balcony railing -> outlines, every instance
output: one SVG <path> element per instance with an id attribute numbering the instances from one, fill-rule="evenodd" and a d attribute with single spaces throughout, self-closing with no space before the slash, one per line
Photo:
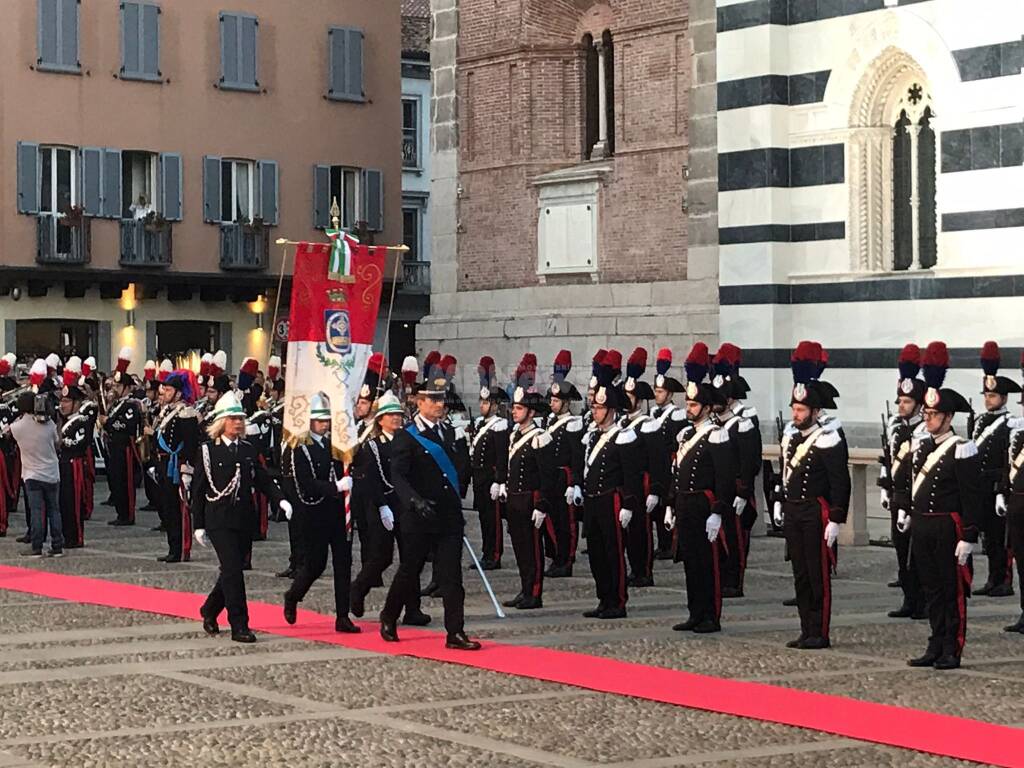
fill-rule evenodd
<path id="1" fill-rule="evenodd" d="M 417 139 L 415 135 L 404 135 L 402 141 L 402 160 L 403 168 L 408 169 L 414 169 L 419 168 L 419 156 Z"/>
<path id="2" fill-rule="evenodd" d="M 169 266 L 172 261 L 172 224 L 165 222 L 158 224 L 148 223 L 144 220 L 126 219 L 120 222 L 121 243 L 120 262 L 121 266 L 154 267 Z"/>
<path id="3" fill-rule="evenodd" d="M 78 217 L 73 225 L 69 223 L 69 219 L 59 214 L 40 214 L 37 219 L 37 263 L 49 265 L 84 265 L 90 263 L 91 229 L 91 222 L 88 218 Z"/>
<path id="4" fill-rule="evenodd" d="M 267 268 L 269 249 L 269 230 L 265 227 L 253 227 L 245 223 L 220 224 L 220 268 L 226 270 L 263 270 Z"/>
<path id="5" fill-rule="evenodd" d="M 430 294 L 430 262 L 405 259 L 403 262 L 403 277 L 402 290 L 407 293 L 422 294 Z"/>

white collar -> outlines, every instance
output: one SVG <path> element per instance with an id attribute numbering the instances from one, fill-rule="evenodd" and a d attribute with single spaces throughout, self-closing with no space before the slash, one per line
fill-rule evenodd
<path id="1" fill-rule="evenodd" d="M 221 441 L 225 446 L 230 447 L 236 443 L 238 439 L 233 439 L 225 437 L 226 436 L 221 436 Z"/>
<path id="2" fill-rule="evenodd" d="M 420 414 L 417 414 L 416 419 L 419 425 L 423 428 L 430 430 L 436 429 L 439 426 Z"/>
<path id="3" fill-rule="evenodd" d="M 932 438 L 936 445 L 941 444 L 951 437 L 955 435 L 954 431 L 950 429 L 941 435 L 936 437 L 932 435 Z"/>

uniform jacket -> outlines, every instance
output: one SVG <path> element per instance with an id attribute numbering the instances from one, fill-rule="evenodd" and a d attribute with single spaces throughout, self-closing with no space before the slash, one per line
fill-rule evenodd
<path id="1" fill-rule="evenodd" d="M 655 406 L 649 419 L 641 425 L 640 436 L 645 443 L 651 482 L 651 493 L 663 501 L 667 499 L 671 489 L 673 465 L 673 457 L 676 450 L 678 433 L 687 425 L 685 409 L 670 403 L 664 406 Z"/>
<path id="2" fill-rule="evenodd" d="M 998 489 L 1006 472 L 1010 429 L 1009 423 L 1010 417 L 1006 409 L 1002 408 L 996 411 L 987 411 L 979 415 L 975 421 L 974 432 L 971 438 L 977 447 L 983 484 L 982 490 L 988 494 Z"/>
<path id="3" fill-rule="evenodd" d="M 735 495 L 748 501 L 755 497 L 755 481 L 762 464 L 762 444 L 760 432 L 755 421 L 756 412 L 753 419 L 742 414 L 746 412 L 750 412 L 754 410 L 737 403 L 738 408 L 727 410 L 719 416 L 719 420 L 729 437 L 728 441 L 732 452 L 736 478 Z"/>
<path id="4" fill-rule="evenodd" d="M 828 501 L 830 522 L 842 523 L 846 521 L 851 491 L 851 485 L 848 467 L 848 450 L 838 419 L 830 419 L 825 425 L 817 424 L 805 432 L 797 431 L 790 423 L 782 439 L 782 448 L 785 461 L 783 468 L 782 500 L 788 502 L 799 502 L 822 498 Z M 810 442 L 808 449 L 801 447 Z"/>
<path id="5" fill-rule="evenodd" d="M 553 440 L 546 430 L 531 424 L 524 427 L 518 424 L 509 434 L 507 477 L 507 493 L 510 499 L 516 495 L 525 494 L 532 496 L 532 507 L 548 514 L 550 510 L 550 502 L 557 471 L 552 454 Z"/>
<path id="6" fill-rule="evenodd" d="M 557 472 L 554 493 L 563 492 L 569 486 L 581 485 L 583 480 L 583 448 L 582 441 L 584 426 L 582 417 L 568 414 L 561 415 L 549 414 L 545 421 L 546 432 L 551 438 L 550 457 Z"/>
<path id="7" fill-rule="evenodd" d="M 232 449 L 223 440 L 219 439 L 202 444 L 194 461 L 195 470 L 191 492 L 191 507 L 195 529 L 220 530 L 233 530 L 255 532 L 259 524 L 258 512 L 253 499 L 253 489 L 267 496 L 276 508 L 284 496 L 264 466 L 260 463 L 258 450 L 252 443 L 244 439 L 236 441 Z"/>
<path id="8" fill-rule="evenodd" d="M 938 515 L 959 514 L 962 520 L 964 541 L 977 542 L 977 526 L 981 511 L 981 472 L 979 452 L 974 442 L 949 432 L 938 443 L 929 435 L 915 438 L 913 456 L 913 482 L 917 487 L 912 493 L 912 515 Z M 930 459 L 933 453 L 940 452 L 938 459 Z"/>
<path id="9" fill-rule="evenodd" d="M 461 495 L 453 486 L 429 452 L 409 433 L 410 425 L 397 432 L 393 442 L 391 457 L 391 481 L 403 510 L 409 510 L 415 501 L 430 501 L 434 503 L 438 520 L 461 527 L 464 523 L 461 506 Z M 420 431 L 422 437 L 439 445 L 458 469 L 458 449 L 455 431 L 442 424 L 432 429 L 417 415 L 412 422 Z"/>
<path id="10" fill-rule="evenodd" d="M 623 430 L 618 423 L 608 429 L 614 433 L 606 437 L 606 431 L 596 428 L 586 432 L 583 439 L 584 451 L 584 481 L 582 487 L 584 495 L 591 498 L 617 492 L 620 498 L 621 507 L 637 513 L 645 502 L 642 481 L 642 464 L 637 463 L 640 457 L 637 450 L 639 438 L 635 430 L 629 429 Z"/>
<path id="11" fill-rule="evenodd" d="M 342 496 L 337 487 L 337 481 L 342 475 L 342 465 L 332 457 L 330 435 L 324 436 L 322 443 L 311 436 L 307 435 L 298 440 L 294 447 L 286 447 L 282 456 L 283 481 L 286 494 L 295 508 L 295 513 L 304 515 L 337 516 L 343 521 L 345 514 Z"/>
<path id="12" fill-rule="evenodd" d="M 710 509 L 712 513 L 722 514 L 731 510 L 736 493 L 736 465 L 728 429 L 710 421 L 697 425 L 689 424 L 678 433 L 676 454 L 673 469 L 670 503 L 676 506 L 684 504 L 686 495 L 709 492 L 715 497 Z"/>
<path id="13" fill-rule="evenodd" d="M 478 419 L 469 445 L 472 480 L 475 500 L 489 499 L 490 486 L 494 483 L 502 483 L 506 481 L 507 472 L 509 437 L 509 424 L 506 419 L 495 416 L 490 416 L 485 419 Z"/>

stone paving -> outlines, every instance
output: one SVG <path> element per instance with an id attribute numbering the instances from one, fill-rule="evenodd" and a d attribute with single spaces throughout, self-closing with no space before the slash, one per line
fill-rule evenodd
<path id="1" fill-rule="evenodd" d="M 297 768 L 336 766 L 634 766 L 792 767 L 945 766 L 965 763 L 794 728 L 593 692 L 490 672 L 264 635 L 253 647 L 203 635 L 199 623 L 0 591 L 0 766 L 286 766 Z M 1019 614 L 1018 599 L 972 598 L 965 668 L 948 674 L 908 669 L 904 660 L 924 649 L 927 624 L 884 617 L 898 602 L 898 592 L 885 586 L 896 570 L 893 550 L 881 548 L 844 549 L 834 591 L 833 650 L 811 653 L 782 647 L 798 630 L 795 610 L 780 605 L 793 592 L 779 539 L 755 539 L 750 560 L 746 598 L 726 601 L 721 635 L 680 635 L 669 628 L 682 617 L 685 592 L 681 565 L 657 562 L 656 587 L 631 592 L 628 619 L 610 623 L 581 618 L 596 603 L 585 556 L 571 579 L 547 580 L 544 609 L 497 619 L 477 574 L 466 572 L 468 629 L 479 637 L 555 648 L 736 679 L 753 680 L 1016 725 L 1024 724 L 1024 635 L 1001 632 Z M 14 537 L 23 533 L 23 512 L 14 513 L 11 533 L 0 541 L 0 563 L 178 590 L 206 591 L 216 577 L 213 551 L 196 548 L 191 564 L 163 565 L 154 559 L 166 550 L 152 513 L 141 513 L 136 528 L 109 528 L 112 510 L 99 504 L 86 532 L 87 546 L 58 560 L 21 558 Z M 286 584 L 272 575 L 287 562 L 286 526 L 272 523 L 270 541 L 258 544 L 247 582 L 250 598 L 278 603 Z M 503 570 L 489 573 L 500 599 L 515 593 L 517 580 L 509 546 Z M 331 613 L 334 601 L 328 577 L 314 587 L 303 607 Z M 385 594 L 377 588 L 367 601 L 367 618 L 375 617 Z M 423 606 L 440 625 L 440 601 L 426 599 Z"/>

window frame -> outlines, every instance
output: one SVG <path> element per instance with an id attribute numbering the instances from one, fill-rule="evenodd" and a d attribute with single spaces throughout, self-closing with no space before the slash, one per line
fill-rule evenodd
<path id="1" fill-rule="evenodd" d="M 409 247 L 409 239 L 406 234 L 405 221 L 406 215 L 411 213 L 415 218 L 415 232 L 413 236 L 415 243 L 415 248 L 411 247 L 406 256 L 406 260 L 418 263 L 422 261 L 423 208 L 419 205 L 414 205 L 406 204 L 403 200 L 402 211 L 403 230 L 402 237 L 402 243 Z"/>
<path id="2" fill-rule="evenodd" d="M 38 146 L 39 157 L 37 175 L 37 183 L 39 206 L 39 215 L 54 216 L 58 218 L 64 218 L 65 214 L 59 211 L 57 204 L 57 179 L 58 171 L 56 157 L 57 151 L 65 151 L 69 153 L 70 161 L 70 208 L 79 205 L 79 189 L 80 175 L 78 165 L 80 148 L 56 144 L 51 145 L 47 144 Z M 43 152 L 51 153 L 50 166 L 50 180 L 51 190 L 50 199 L 44 203 L 42 192 Z M 52 209 L 46 210 L 43 205 L 52 205 Z"/>
<path id="3" fill-rule="evenodd" d="M 126 169 L 128 169 L 128 179 L 134 186 L 134 179 L 131 167 L 131 159 L 137 156 L 145 156 L 149 162 L 149 189 L 147 193 L 147 199 L 150 206 L 158 213 L 164 215 L 160 198 L 160 182 L 159 178 L 160 166 L 160 153 L 143 150 L 121 150 L 122 170 L 122 191 L 121 212 L 123 220 L 132 218 L 126 214 L 127 208 L 134 204 L 137 196 L 133 194 L 129 199 L 129 205 L 126 209 L 124 202 L 129 191 L 124 188 L 124 178 Z"/>
<path id="4" fill-rule="evenodd" d="M 354 166 L 337 164 L 328 166 L 330 170 L 328 189 L 328 211 L 333 200 L 337 197 L 340 211 L 339 221 L 341 229 L 352 232 L 358 225 L 362 215 L 362 169 Z M 353 179 L 352 221 L 346 223 L 346 201 L 349 197 L 345 194 L 346 184 L 346 174 L 351 174 Z M 340 174 L 338 188 L 338 195 L 334 196 L 334 176 L 336 172 Z M 334 227 L 328 214 L 329 228 Z"/>
<path id="5" fill-rule="evenodd" d="M 123 0 L 120 5 L 121 43 L 121 66 L 119 72 L 119 78 L 125 80 L 156 83 L 163 83 L 163 77 L 160 65 L 161 41 L 161 26 L 162 8 L 158 3 L 145 0 Z M 139 52 L 139 62 L 144 68 L 145 52 L 145 25 L 143 8 L 147 7 L 154 8 L 156 12 L 156 73 L 147 73 L 143 67 L 136 71 L 127 69 L 125 42 L 128 33 L 125 28 L 126 16 L 126 6 L 129 1 L 138 7 L 139 15 L 137 35 Z"/>
<path id="6" fill-rule="evenodd" d="M 231 181 L 230 198 L 232 206 L 232 217 L 229 221 L 223 218 L 224 209 L 224 189 L 221 190 L 220 223 L 226 225 L 233 224 L 252 223 L 255 219 L 255 176 L 257 172 L 257 162 L 249 159 L 220 157 L 222 180 L 225 163 L 231 163 Z M 249 170 L 248 183 L 248 202 L 249 218 L 246 222 L 236 216 L 237 208 L 238 176 L 238 167 L 241 163 L 247 165 Z"/>
<path id="7" fill-rule="evenodd" d="M 401 100 L 403 109 L 402 122 L 402 136 L 403 142 L 402 171 L 422 171 L 422 151 L 420 136 L 421 98 L 417 95 L 403 95 Z M 415 154 L 415 162 L 410 165 L 406 165 L 404 148 L 406 140 L 411 133 Z M 405 108 L 407 104 L 413 106 L 413 123 L 411 127 L 405 126 Z"/>
<path id="8" fill-rule="evenodd" d="M 259 44 L 259 18 L 255 15 L 250 13 L 227 11 L 220 11 L 219 16 L 219 33 L 221 66 L 218 87 L 223 90 L 258 93 L 262 91 L 259 74 L 260 49 Z M 242 37 L 242 20 L 251 20 L 254 26 L 253 37 L 253 53 L 254 57 L 253 76 L 253 83 L 247 83 L 240 80 L 233 81 L 226 78 L 226 69 L 225 20 L 229 17 L 235 18 L 238 28 L 234 45 L 236 62 L 240 72 L 241 66 L 243 46 Z"/>
<path id="9" fill-rule="evenodd" d="M 81 17 L 80 0 L 74 0 L 72 7 L 75 9 L 75 52 L 76 60 L 74 64 L 69 64 L 62 61 L 47 62 L 43 58 L 44 37 L 43 28 L 43 4 L 49 0 L 37 0 L 36 6 L 37 10 L 36 26 L 37 30 L 37 58 L 35 67 L 37 71 L 49 73 L 82 75 L 81 58 Z M 63 17 L 65 6 L 64 0 L 52 0 L 55 9 L 56 29 L 55 45 L 58 59 L 61 59 L 62 43 Z"/>

